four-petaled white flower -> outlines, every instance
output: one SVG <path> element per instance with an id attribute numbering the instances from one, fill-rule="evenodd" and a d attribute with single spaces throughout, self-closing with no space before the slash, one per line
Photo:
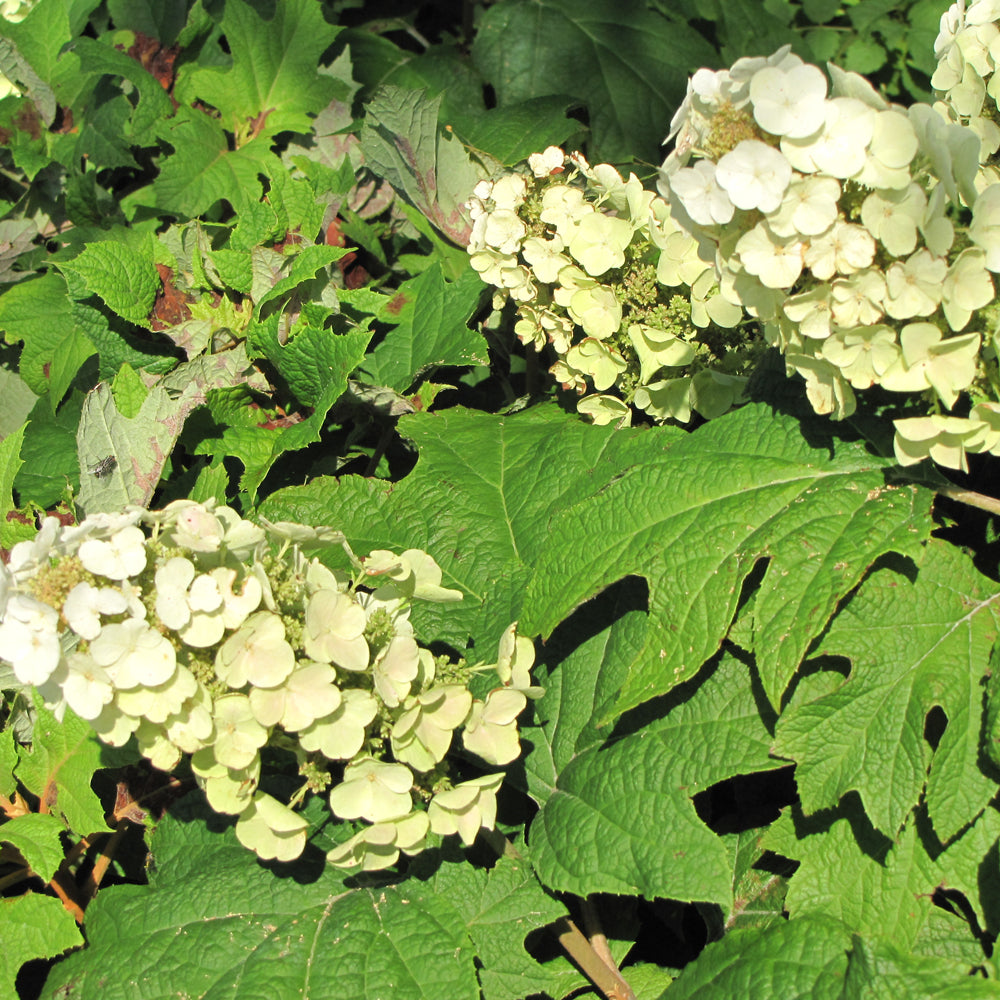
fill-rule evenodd
<path id="1" fill-rule="evenodd" d="M 727 193 L 735 206 L 744 210 L 758 209 L 766 214 L 778 208 L 792 179 L 792 167 L 784 155 L 775 148 L 755 139 L 745 139 L 719 160 L 715 176 L 717 182 Z"/>
<path id="2" fill-rule="evenodd" d="M 120 590 L 104 587 L 95 587 L 85 582 L 81 582 L 70 591 L 63 605 L 63 615 L 70 627 L 83 639 L 92 640 L 99 634 L 102 626 L 101 617 L 122 614 L 127 610 L 127 601 Z"/>
<path id="3" fill-rule="evenodd" d="M 95 538 L 88 539 L 81 544 L 77 554 L 86 569 L 98 576 L 117 581 L 124 580 L 138 575 L 146 567 L 147 557 L 145 545 L 145 536 L 140 528 L 133 525 L 129 525 L 116 532 L 107 540 Z"/>
<path id="4" fill-rule="evenodd" d="M 368 621 L 363 608 L 344 592 L 322 589 L 312 595 L 306 607 L 303 649 L 307 656 L 319 662 L 334 663 L 346 670 L 361 671 L 368 667 L 370 651 L 363 634 Z"/>
<path id="5" fill-rule="evenodd" d="M 765 67 L 755 73 L 750 82 L 749 93 L 755 119 L 762 128 L 774 135 L 803 138 L 813 135 L 825 124 L 825 106 L 828 82 L 822 71 L 814 65 L 804 64 L 785 70 L 773 65 Z"/>
<path id="6" fill-rule="evenodd" d="M 436 794 L 429 804 L 427 813 L 432 831 L 444 835 L 458 833 L 465 845 L 472 845 L 480 829 L 492 830 L 495 826 L 497 806 L 496 795 L 504 776 L 500 773 L 484 776 L 464 782 L 450 789 Z"/>

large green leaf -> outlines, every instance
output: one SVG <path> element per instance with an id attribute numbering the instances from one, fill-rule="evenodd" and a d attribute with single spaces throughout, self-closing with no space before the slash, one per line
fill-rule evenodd
<path id="1" fill-rule="evenodd" d="M 483 917 L 459 912 L 452 900 L 429 884 L 410 879 L 395 886 L 357 887 L 322 864 L 322 854 L 275 871 L 261 866 L 253 855 L 238 843 L 230 825 L 220 831 L 218 816 L 206 819 L 198 793 L 179 803 L 158 824 L 150 839 L 151 871 L 149 886 L 116 886 L 102 891 L 87 912 L 88 947 L 54 968 L 42 996 L 57 1000 L 65 990 L 80 1000 L 155 1000 L 172 994 L 214 1000 L 237 995 L 282 998 L 297 996 L 341 996 L 359 1000 L 441 1000 L 476 1000 L 480 996 L 468 926 Z M 481 900 L 490 897 L 488 887 L 480 887 Z"/>
<path id="2" fill-rule="evenodd" d="M 546 96 L 474 113 L 468 110 L 460 116 L 452 115 L 455 128 L 461 138 L 471 146 L 488 154 L 506 166 L 512 166 L 551 145 L 559 145 L 581 130 L 581 122 L 566 117 L 567 110 L 576 102 L 564 97 Z"/>
<path id="3" fill-rule="evenodd" d="M 76 435 L 85 394 L 76 391 L 67 398 L 54 415 L 47 399 L 42 398 L 37 401 L 31 413 L 20 452 L 23 463 L 13 484 L 22 505 L 31 502 L 45 508 L 52 507 L 65 497 L 69 489 L 75 490 L 79 486 L 80 473 L 76 442 Z"/>
<path id="4" fill-rule="evenodd" d="M 1000 997 L 1000 983 L 969 974 L 968 964 L 938 956 L 915 955 L 895 946 L 891 942 L 856 937 L 844 986 L 845 1000 L 879 997 L 927 998 L 931 1000 L 993 1000 Z"/>
<path id="5" fill-rule="evenodd" d="M 324 20 L 321 7 L 315 0 L 286 0 L 274 5 L 272 19 L 264 20 L 253 6 L 240 0 L 227 0 L 221 23 L 233 64 L 225 68 L 197 66 L 179 74 L 174 94 L 184 103 L 192 103 L 197 98 L 217 108 L 224 127 L 241 139 L 249 135 L 266 139 L 282 131 L 307 132 L 311 115 L 317 114 L 342 92 L 342 83 L 331 76 L 317 71 L 321 56 L 341 30 Z"/>
<path id="6" fill-rule="evenodd" d="M 65 858 L 65 852 L 60 837 L 65 831 L 65 825 L 52 814 L 27 813 L 0 824 L 0 840 L 15 846 L 27 862 L 33 873 L 47 883 Z"/>
<path id="7" fill-rule="evenodd" d="M 543 891 L 527 862 L 503 856 L 488 873 L 467 863 L 441 864 L 430 883 L 437 895 L 449 900 L 461 916 L 475 947 L 484 1000 L 517 1000 L 535 993 L 563 996 L 584 984 L 582 976 L 564 960 L 540 965 L 524 950 L 525 935 L 566 915 L 565 907 Z"/>
<path id="8" fill-rule="evenodd" d="M 134 86 L 137 97 L 136 108 L 129 114 L 127 127 L 117 136 L 110 137 L 113 145 L 127 148 L 128 144 L 149 145 L 154 141 L 154 128 L 160 119 L 168 117 L 172 112 L 172 105 L 165 89 L 138 60 L 130 58 L 124 52 L 85 37 L 75 40 L 74 49 L 80 60 L 80 69 L 83 74 L 91 74 L 120 76 Z M 164 4 L 163 9 L 167 17 L 169 9 L 178 10 L 178 4 Z M 93 125 L 93 116 L 88 116 L 87 125 Z M 118 8 L 129 0 L 118 0 Z M 107 166 L 106 161 L 98 161 Z"/>
<path id="9" fill-rule="evenodd" d="M 3 928 L 4 945 L 0 952 L 0 988 L 11 998 L 16 997 L 15 982 L 19 969 L 24 963 L 36 958 L 53 958 L 83 943 L 82 935 L 73 917 L 57 898 L 32 892 L 0 900 L 0 924 Z"/>
<path id="10" fill-rule="evenodd" d="M 80 836 L 107 831 L 104 811 L 97 796 L 90 787 L 94 772 L 102 767 L 101 758 L 102 748 L 90 725 L 67 709 L 62 719 L 56 719 L 52 712 L 36 705 L 38 713 L 33 732 L 32 746 L 21 750 L 16 776 L 29 791 L 44 803 L 47 811 L 64 819 L 70 830 Z"/>
<path id="11" fill-rule="evenodd" d="M 771 1000 L 841 1000 L 841 985 L 847 965 L 846 951 L 850 941 L 848 929 L 836 919 L 813 917 L 771 925 L 763 930 L 751 929 L 739 930 L 708 946 L 697 960 L 689 964 L 659 1000 L 727 1000 L 738 997 Z"/>
<path id="12" fill-rule="evenodd" d="M 863 444 L 816 437 L 817 423 L 804 430 L 795 419 L 752 404 L 672 441 L 654 460 L 635 464 L 612 483 L 552 519 L 546 545 L 525 599 L 524 632 L 547 636 L 570 611 L 617 580 L 634 573 L 648 579 L 651 627 L 616 707 L 622 712 L 692 677 L 721 644 L 739 604 L 742 587 L 760 559 L 770 560 L 755 599 L 753 645 L 765 693 L 775 706 L 814 638 L 823 630 L 837 606 L 878 557 L 889 551 L 915 552 L 930 528 L 928 491 L 885 485 L 890 461 L 873 456 Z"/>
<path id="13" fill-rule="evenodd" d="M 163 3 L 158 0 L 108 0 L 107 5 L 117 29 L 127 29 L 143 33 L 152 38 L 156 39 L 164 46 L 171 46 L 184 25 L 191 0 L 181 0 L 181 2 Z"/>
<path id="14" fill-rule="evenodd" d="M 662 159 L 661 145 L 673 113 L 684 97 L 687 78 L 698 66 L 711 64 L 717 55 L 703 37 L 681 20 L 671 20 L 650 10 L 642 0 L 592 0 L 585 5 L 571 0 L 505 0 L 488 8 L 481 18 L 472 56 L 483 75 L 494 85 L 500 107 L 547 95 L 569 95 L 582 100 L 588 107 L 593 136 L 591 159 L 619 161 L 634 157 L 654 163 Z"/>
<path id="15" fill-rule="evenodd" d="M 27 16 L 18 23 L 0 19 L 0 36 L 11 39 L 17 47 L 19 54 L 37 76 L 34 80 L 19 73 L 19 81 L 30 85 L 40 81 L 52 88 L 61 103 L 68 103 L 80 86 L 79 60 L 74 53 L 66 51 L 65 47 L 84 27 L 90 13 L 98 4 L 98 0 L 41 0 L 27 12 Z"/>
<path id="16" fill-rule="evenodd" d="M 454 242 L 464 246 L 469 240 L 471 221 L 466 203 L 484 172 L 475 166 L 457 137 L 440 129 L 438 119 L 441 96 L 430 98 L 422 91 L 386 86 L 379 89 L 368 104 L 360 137 L 362 150 L 369 167 L 402 194 L 443 233 Z"/>
<path id="17" fill-rule="evenodd" d="M 73 260 L 61 263 L 60 270 L 74 274 L 82 280 L 88 291 L 97 295 L 117 314 L 137 325 L 148 326 L 148 314 L 153 305 L 160 283 L 155 266 L 153 240 L 149 240 L 138 250 L 115 239 L 90 242 Z"/>
<path id="18" fill-rule="evenodd" d="M 24 342 L 19 371 L 30 389 L 38 395 L 50 393 L 50 404 L 54 409 L 84 361 L 94 353 L 94 347 L 79 322 L 65 282 L 60 275 L 50 272 L 37 278 L 19 283 L 5 290 L 0 299 L 0 327 L 8 343 Z"/>
<path id="19" fill-rule="evenodd" d="M 915 580 L 906 579 L 911 566 L 877 572 L 834 620 L 817 653 L 850 658 L 852 674 L 837 689 L 814 699 L 798 698 L 778 722 L 775 752 L 797 761 L 796 777 L 803 806 L 808 813 L 834 806 L 846 792 L 857 790 L 875 827 L 892 837 L 924 794 L 936 834 L 945 842 L 973 819 L 996 793 L 996 781 L 980 769 L 984 677 L 1000 620 L 1000 587 L 977 572 L 969 559 L 957 550 L 935 540 L 918 556 Z M 941 706 L 948 720 L 935 750 L 925 740 L 925 721 L 933 706 Z"/>
<path id="20" fill-rule="evenodd" d="M 439 263 L 435 263 L 420 275 L 403 285 L 394 301 L 403 303 L 397 328 L 391 330 L 365 361 L 361 369 L 368 381 L 404 392 L 425 371 L 435 366 L 485 364 L 489 361 L 485 340 L 480 333 L 469 328 L 468 321 L 480 301 L 485 287 L 477 274 L 469 268 L 456 282 L 445 282 Z"/>
<path id="21" fill-rule="evenodd" d="M 25 424 L 0 439 L 0 545 L 8 549 L 24 535 L 18 529 L 17 522 L 8 521 L 8 516 L 15 507 L 12 491 L 14 480 L 23 464 L 20 453 L 24 437 Z"/>
<path id="22" fill-rule="evenodd" d="M 414 471 L 400 482 L 388 483 L 351 476 L 317 479 L 303 486 L 280 491 L 267 499 L 260 511 L 270 519 L 333 525 L 343 531 L 358 554 L 378 548 L 424 548 L 443 568 L 445 586 L 462 590 L 462 604 L 440 605 L 417 602 L 412 618 L 425 638 L 452 642 L 457 649 L 465 649 L 471 636 L 476 657 L 492 657 L 504 628 L 519 617 L 530 568 L 549 544 L 549 522 L 555 512 L 609 483 L 637 460 L 662 454 L 665 443 L 683 434 L 675 429 L 661 428 L 647 432 L 591 427 L 554 407 L 537 407 L 514 415 L 500 416 L 458 409 L 408 415 L 399 421 L 400 431 L 415 443 L 421 456 Z"/>
<path id="23" fill-rule="evenodd" d="M 545 689 L 544 696 L 535 703 L 532 721 L 520 727 L 530 750 L 524 758 L 528 792 L 536 802 L 543 805 L 556 790 L 560 773 L 578 756 L 605 743 L 609 730 L 600 728 L 628 674 L 628 667 L 644 643 L 648 616 L 644 613 L 645 593 L 640 581 L 630 581 L 609 591 L 584 614 L 573 615 L 543 647 L 532 677 Z"/>
<path id="24" fill-rule="evenodd" d="M 913 821 L 892 841 L 872 830 L 856 803 L 816 820 L 804 818 L 797 806 L 787 809 L 771 827 L 764 839 L 765 848 L 801 863 L 790 881 L 785 904 L 792 923 L 811 915 L 837 918 L 853 931 L 863 935 L 883 938 L 908 952 L 945 957 L 975 965 L 983 953 L 962 916 L 936 905 L 932 897 L 936 888 L 947 881 L 955 860 L 946 855 L 933 858 Z"/>
<path id="25" fill-rule="evenodd" d="M 174 154 L 166 158 L 151 188 L 140 189 L 133 197 L 135 205 L 147 205 L 152 194 L 152 205 L 162 211 L 193 218 L 207 211 L 221 198 L 233 204 L 240 204 L 246 199 L 259 199 L 263 191 L 259 175 L 267 177 L 280 163 L 271 153 L 269 140 L 257 137 L 234 150 L 230 149 L 230 141 L 220 122 L 199 108 L 181 109 L 162 126 L 160 137 L 174 147 Z"/>
<path id="26" fill-rule="evenodd" d="M 663 718 L 622 739 L 585 750 L 560 771 L 555 789 L 529 827 L 529 848 L 540 878 L 549 887 L 582 895 L 599 892 L 713 902 L 728 910 L 733 904 L 733 867 L 726 844 L 698 818 L 692 799 L 695 794 L 733 775 L 773 769 L 776 762 L 768 756 L 770 737 L 760 718 L 747 667 L 726 657 L 686 700 L 674 699 Z"/>
<path id="27" fill-rule="evenodd" d="M 274 314 L 268 321 L 251 326 L 254 349 L 268 358 L 287 381 L 313 407 L 313 412 L 303 420 L 280 429 L 245 423 L 227 427 L 219 439 L 206 439 L 196 449 L 198 454 L 220 454 L 237 456 L 246 469 L 241 479 L 241 488 L 255 503 L 257 491 L 274 462 L 285 452 L 301 449 L 319 440 L 330 409 L 347 387 L 348 376 L 361 362 L 372 334 L 362 329 L 339 335 L 330 330 L 302 326 L 287 345 L 281 345 L 278 334 L 278 314 Z"/>
<path id="28" fill-rule="evenodd" d="M 133 417 L 120 412 L 113 394 L 106 383 L 100 383 L 86 396 L 77 434 L 77 446 L 82 476 L 77 505 L 87 513 L 121 510 L 126 504 L 148 505 L 187 418 L 195 408 L 205 403 L 211 390 L 243 384 L 254 376 L 243 343 L 231 350 L 197 357 L 180 365 L 147 394 Z"/>

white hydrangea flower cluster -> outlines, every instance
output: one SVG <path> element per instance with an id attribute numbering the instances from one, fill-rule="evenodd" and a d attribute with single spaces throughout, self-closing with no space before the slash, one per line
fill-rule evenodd
<path id="1" fill-rule="evenodd" d="M 12 23 L 18 23 L 24 20 L 36 4 L 38 0 L 0 0 L 0 19 Z M 22 96 L 22 91 L 5 75 L 0 72 L 0 100 L 9 96 L 16 97 Z"/>
<path id="2" fill-rule="evenodd" d="M 13 23 L 18 23 L 24 20 L 39 0 L 0 0 L 0 19 Z"/>
<path id="3" fill-rule="evenodd" d="M 329 853 L 331 864 L 381 869 L 423 849 L 429 832 L 460 835 L 466 843 L 494 825 L 501 772 L 453 785 L 445 758 L 459 729 L 465 750 L 491 765 L 509 764 L 521 753 L 516 718 L 539 691 L 530 684 L 533 645 L 509 626 L 494 665 L 451 663 L 417 644 L 408 614 L 413 600 L 461 601 L 461 592 L 443 587 L 441 567 L 423 550 L 376 551 L 359 560 L 334 529 L 245 521 L 231 508 L 180 500 L 159 511 L 132 510 L 118 515 L 97 514 L 70 528 L 49 516 L 34 539 L 14 546 L 7 566 L 0 564 L 0 658 L 60 716 L 68 708 L 90 723 L 102 741 L 118 747 L 131 740 L 156 767 L 171 771 L 185 755 L 213 810 L 238 816 L 236 835 L 262 858 L 293 859 L 303 851 L 309 824 L 296 810 L 307 794 L 326 791 L 335 817 L 371 823 Z M 294 753 L 304 782 L 288 805 L 260 790 L 263 749 L 270 746 Z M 306 551 L 342 546 L 351 570 L 333 571 Z M 481 701 L 467 687 L 474 673 L 495 669 L 499 684 Z"/>
<path id="4" fill-rule="evenodd" d="M 578 409 L 598 423 L 629 424 L 632 403 L 656 420 L 689 421 L 693 410 L 708 418 L 719 415 L 741 400 L 749 358 L 743 331 L 735 329 L 743 318 L 742 310 L 721 295 L 711 262 L 698 259 L 698 244 L 673 221 L 666 201 L 643 188 L 634 173 L 626 180 L 608 163 L 591 167 L 578 152 L 567 156 L 556 146 L 529 157 L 527 172 L 512 172 L 477 185 L 469 205 L 474 225 L 468 250 L 472 267 L 495 289 L 495 309 L 513 301 L 517 315 L 514 331 L 521 341 L 541 351 L 550 345 L 555 358 L 550 371 L 560 384 L 579 393 Z"/>
<path id="5" fill-rule="evenodd" d="M 993 162 L 1000 145 L 1000 125 L 997 120 L 1000 103 L 1000 77 L 993 76 L 1000 57 L 1000 3 L 995 0 L 975 0 L 966 10 L 965 2 L 956 2 L 942 15 L 934 52 L 939 62 L 930 84 L 941 94 L 944 103 L 937 106 L 944 116 L 971 129 L 979 137 L 981 170 L 976 185 L 981 188 L 1000 180 L 1000 171 Z"/>
<path id="6" fill-rule="evenodd" d="M 863 78 L 830 65 L 830 77 L 784 48 L 770 57 L 741 59 L 727 71 L 698 70 L 671 125 L 673 148 L 662 166 L 658 190 L 669 200 L 672 216 L 697 247 L 698 259 L 711 262 L 722 298 L 760 320 L 766 341 L 783 351 L 788 372 L 802 375 L 814 410 L 843 419 L 856 409 L 855 391 L 877 385 L 894 392 L 921 394 L 920 415 L 895 420 L 895 451 L 900 464 L 913 464 L 928 456 L 949 467 L 966 468 L 966 452 L 1000 452 L 1000 423 L 992 275 L 1000 270 L 1000 184 L 977 191 L 979 133 L 926 104 L 904 109 L 886 102 Z M 1000 2 L 991 2 L 980 5 L 1000 13 Z"/>

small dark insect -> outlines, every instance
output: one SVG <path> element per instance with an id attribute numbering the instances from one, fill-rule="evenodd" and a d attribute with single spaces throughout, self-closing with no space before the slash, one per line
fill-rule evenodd
<path id="1" fill-rule="evenodd" d="M 117 458 L 113 455 L 109 455 L 101 460 L 89 470 L 96 478 L 103 478 L 112 472 L 118 466 Z"/>

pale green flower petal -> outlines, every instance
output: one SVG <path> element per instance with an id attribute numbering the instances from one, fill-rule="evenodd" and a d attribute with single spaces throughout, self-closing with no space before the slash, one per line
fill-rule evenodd
<path id="1" fill-rule="evenodd" d="M 503 780 L 503 773 L 497 773 L 480 777 L 460 784 L 449 790 L 437 793 L 429 805 L 427 814 L 429 818 L 431 831 L 443 835 L 458 833 L 465 845 L 471 845 L 481 829 L 493 830 L 496 819 L 496 794 Z"/>
<path id="2" fill-rule="evenodd" d="M 235 829 L 237 839 L 263 859 L 275 859 L 285 862 L 299 857 L 305 845 L 308 827 L 308 822 L 288 807 L 271 796 L 258 792 L 248 807 L 240 816 Z"/>

